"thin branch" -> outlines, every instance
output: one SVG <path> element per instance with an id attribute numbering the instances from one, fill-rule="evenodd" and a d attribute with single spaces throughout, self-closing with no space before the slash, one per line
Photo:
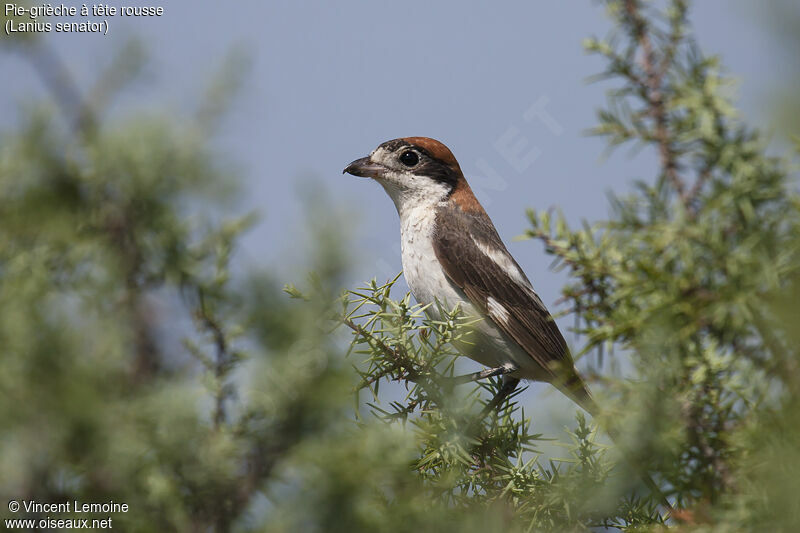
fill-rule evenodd
<path id="1" fill-rule="evenodd" d="M 376 337 L 359 325 L 348 318 L 343 318 L 342 322 L 352 330 L 370 342 L 374 343 L 376 347 L 398 366 L 404 369 L 406 373 L 405 379 L 414 383 L 419 383 L 423 377 L 421 373 L 412 367 L 414 366 L 408 363 L 408 355 L 398 353 L 398 349 L 393 349 L 388 346 L 380 339 Z"/>
<path id="2" fill-rule="evenodd" d="M 656 56 L 647 27 L 647 23 L 639 11 L 639 2 L 635 0 L 625 0 L 625 8 L 635 37 L 643 52 L 642 66 L 646 76 L 645 96 L 650 107 L 649 113 L 655 121 L 654 136 L 659 148 L 660 161 L 664 174 L 676 191 L 684 205 L 688 201 L 685 185 L 678 173 L 677 157 L 671 142 L 669 134 L 669 122 L 663 99 L 663 78 L 667 70 L 669 63 L 665 61 L 669 56 L 665 55 L 661 63 L 657 66 Z"/>
<path id="3" fill-rule="evenodd" d="M 691 204 L 699 194 L 706 182 L 709 180 L 713 166 L 712 164 L 707 164 L 699 173 L 693 185 L 688 191 L 686 195 L 686 203 Z M 697 209 L 693 208 L 691 211 L 693 216 L 696 215 Z"/>
<path id="4" fill-rule="evenodd" d="M 674 5 L 679 14 L 673 19 L 669 38 L 669 42 L 659 65 L 658 70 L 659 84 L 667 71 L 674 58 L 675 52 L 682 36 L 681 28 L 685 21 L 688 8 L 686 0 L 675 0 Z"/>
<path id="5" fill-rule="evenodd" d="M 199 302 L 197 312 L 197 316 L 206 330 L 211 333 L 216 351 L 213 371 L 218 383 L 218 389 L 215 394 L 215 405 L 213 417 L 214 430 L 219 429 L 225 419 L 225 401 L 227 397 L 223 381 L 227 372 L 227 368 L 232 358 L 224 332 L 222 328 L 215 318 L 210 315 L 207 309 L 204 293 L 202 289 L 198 288 L 198 294 Z"/>
<path id="6" fill-rule="evenodd" d="M 55 50 L 40 38 L 28 45 L 30 62 L 53 97 L 72 130 L 81 138 L 85 138 L 95 131 L 97 122 L 94 110 L 84 97 L 68 70 Z"/>

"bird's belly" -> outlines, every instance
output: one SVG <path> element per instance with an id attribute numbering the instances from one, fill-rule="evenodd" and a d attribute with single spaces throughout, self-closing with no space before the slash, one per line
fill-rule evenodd
<path id="1" fill-rule="evenodd" d="M 418 303 L 424 305 L 433 304 L 429 311 L 439 316 L 439 311 L 436 302 L 440 302 L 445 309 L 450 310 L 458 304 L 465 313 L 475 314 L 475 310 L 463 293 L 458 287 L 454 286 L 444 273 L 436 258 L 426 257 L 425 251 L 415 250 L 403 251 L 403 267 L 404 275 L 411 291 Z M 432 248 L 429 253 L 433 254 Z"/>
<path id="2" fill-rule="evenodd" d="M 442 318 L 437 303 L 450 312 L 458 304 L 465 316 L 484 318 L 473 326 L 473 334 L 467 337 L 467 343 L 461 343 L 456 347 L 465 355 L 486 366 L 495 367 L 509 364 L 521 368 L 531 359 L 518 346 L 499 330 L 491 319 L 485 317 L 469 300 L 460 288 L 453 284 L 445 274 L 436 256 L 431 240 L 421 239 L 418 232 L 411 243 L 404 238 L 402 242 L 402 259 L 404 275 L 409 287 L 417 302 L 423 305 L 433 304 L 426 309 L 426 315 L 435 320 Z"/>
<path id="3" fill-rule="evenodd" d="M 452 310 L 456 305 L 460 305 L 465 313 L 475 314 L 475 310 L 462 291 L 447 278 L 435 254 L 431 238 L 423 233 L 416 232 L 409 236 L 407 232 L 403 232 L 402 245 L 402 260 L 404 276 L 411 291 L 418 303 L 424 305 L 433 304 L 429 309 L 429 314 L 434 312 L 437 319 L 439 314 L 438 307 L 435 305 L 437 301 L 448 310 Z"/>

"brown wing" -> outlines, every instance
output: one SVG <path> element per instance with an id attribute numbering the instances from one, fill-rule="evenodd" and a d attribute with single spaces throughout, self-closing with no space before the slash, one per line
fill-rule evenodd
<path id="1" fill-rule="evenodd" d="M 555 381 L 558 376 L 572 382 L 574 367 L 566 343 L 556 324 L 519 266 L 507 250 L 488 217 L 483 213 L 468 213 L 457 209 L 437 208 L 437 234 L 434 240 L 434 250 L 448 278 L 464 291 L 469 300 L 503 331 L 523 348 L 542 371 L 538 373 L 543 381 Z M 498 312 L 496 308 L 498 303 L 507 313 Z M 493 301 L 490 310 L 490 297 Z"/>

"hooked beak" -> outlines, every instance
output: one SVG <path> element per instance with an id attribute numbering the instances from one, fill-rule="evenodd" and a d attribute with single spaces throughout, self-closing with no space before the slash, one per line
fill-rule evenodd
<path id="1" fill-rule="evenodd" d="M 373 178 L 380 177 L 386 169 L 382 165 L 372 162 L 368 156 L 360 159 L 356 160 L 351 163 L 343 170 L 343 174 L 348 173 L 355 176 L 362 177 L 368 177 Z"/>

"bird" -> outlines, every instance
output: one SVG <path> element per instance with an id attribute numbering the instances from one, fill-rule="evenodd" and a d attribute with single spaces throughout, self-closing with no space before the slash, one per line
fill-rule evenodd
<path id="1" fill-rule="evenodd" d="M 556 323 L 520 266 L 507 249 L 490 218 L 472 191 L 454 155 L 442 142 L 426 137 L 404 137 L 382 143 L 366 157 L 353 161 L 342 171 L 355 176 L 371 178 L 382 186 L 394 203 L 400 218 L 401 244 L 403 274 L 414 297 L 432 319 L 440 319 L 440 305 L 449 310 L 458 306 L 465 315 L 482 319 L 476 323 L 469 347 L 461 345 L 463 354 L 489 368 L 474 377 L 502 376 L 502 386 L 486 408 L 498 407 L 517 387 L 521 379 L 551 383 L 591 415 L 598 414 L 597 405 L 575 366 L 566 342 Z"/>
<path id="2" fill-rule="evenodd" d="M 373 179 L 382 186 L 394 203 L 400 219 L 402 272 L 414 297 L 432 319 L 441 319 L 441 309 L 460 309 L 465 315 L 483 319 L 475 321 L 472 341 L 462 349 L 465 355 L 485 366 L 486 370 L 467 376 L 470 380 L 502 375 L 502 385 L 483 411 L 484 415 L 499 407 L 523 379 L 550 383 L 595 418 L 601 410 L 578 371 L 566 342 L 556 323 L 521 267 L 508 250 L 487 213 L 474 194 L 452 152 L 442 142 L 426 137 L 404 137 L 382 143 L 367 156 L 353 161 L 342 171 L 355 176 Z M 633 454 L 627 453 L 627 459 L 640 474 L 646 485 L 668 511 L 672 512 L 672 505 Z M 606 430 L 613 441 L 620 442 L 619 432 L 608 426 Z"/>

